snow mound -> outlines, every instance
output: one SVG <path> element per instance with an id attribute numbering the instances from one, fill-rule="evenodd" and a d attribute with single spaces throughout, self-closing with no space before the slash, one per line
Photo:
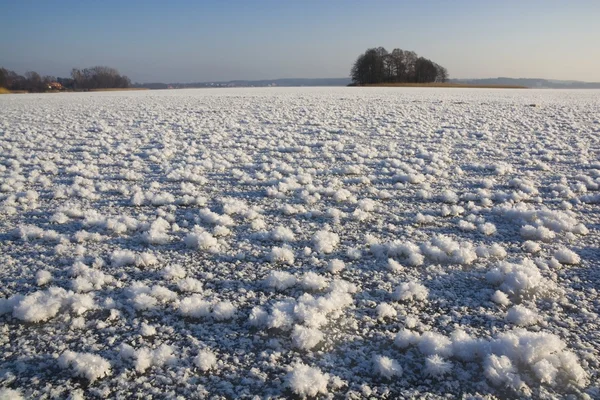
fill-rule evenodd
<path id="1" fill-rule="evenodd" d="M 90 310 L 98 308 L 93 297 L 88 294 L 78 294 L 56 287 L 51 287 L 44 291 L 39 291 L 23 297 L 18 301 L 13 301 L 13 316 L 18 319 L 27 322 L 43 322 L 55 317 L 61 310 L 67 309 L 77 315 L 81 315 Z"/>
<path id="2" fill-rule="evenodd" d="M 217 357 L 215 353 L 208 349 L 204 349 L 199 351 L 198 355 L 194 358 L 193 362 L 201 371 L 205 372 L 215 368 L 217 365 Z"/>
<path id="3" fill-rule="evenodd" d="M 554 252 L 554 257 L 562 264 L 575 265 L 581 263 L 581 257 L 571 250 L 565 247 L 562 247 Z"/>
<path id="4" fill-rule="evenodd" d="M 298 363 L 292 366 L 292 371 L 287 376 L 287 384 L 294 394 L 301 396 L 303 398 L 316 396 L 320 394 L 327 394 L 328 392 L 327 386 L 329 381 L 329 374 L 322 372 L 319 368 L 306 365 L 302 363 Z"/>
<path id="5" fill-rule="evenodd" d="M 315 251 L 319 253 L 332 253 L 339 243 L 340 242 L 339 235 L 333 232 L 326 230 L 321 230 L 316 233 L 313 237 L 313 242 Z"/>
<path id="6" fill-rule="evenodd" d="M 390 358 L 386 356 L 378 355 L 373 356 L 373 364 L 374 372 L 379 375 L 387 379 L 391 379 L 395 377 L 401 377 L 403 373 L 403 369 L 397 361 Z"/>
<path id="7" fill-rule="evenodd" d="M 295 260 L 294 253 L 292 249 L 288 247 L 273 247 L 269 255 L 269 260 L 273 263 L 280 263 L 289 265 L 293 265 Z"/>
<path id="8" fill-rule="evenodd" d="M 426 358 L 424 375 L 436 377 L 443 376 L 449 374 L 452 370 L 452 363 L 443 359 L 443 358 L 436 354 L 435 354 Z"/>
<path id="9" fill-rule="evenodd" d="M 98 379 L 111 375 L 111 364 L 105 359 L 97 355 L 89 353 L 79 353 L 67 350 L 59 357 L 58 362 L 59 367 L 66 369 L 71 369 L 74 375 L 85 378 L 92 383 Z"/>
<path id="10" fill-rule="evenodd" d="M 22 400 L 24 399 L 21 394 L 19 390 L 12 389 L 8 388 L 0 388 L 0 400 Z"/>
<path id="11" fill-rule="evenodd" d="M 536 296 L 544 297 L 556 292 L 558 289 L 554 282 L 543 277 L 539 269 L 532 260 L 525 258 L 519 263 L 512 263 L 504 261 L 500 262 L 486 274 L 487 281 L 494 285 L 499 286 L 502 291 L 516 299 L 529 298 Z"/>
<path id="12" fill-rule="evenodd" d="M 292 342 L 295 347 L 304 350 L 310 350 L 319 344 L 323 340 L 324 336 L 322 332 L 315 328 L 311 328 L 300 325 L 295 325 L 291 335 Z"/>
<path id="13" fill-rule="evenodd" d="M 405 282 L 397 286 L 392 295 L 392 297 L 396 300 L 402 301 L 411 300 L 423 301 L 427 300 L 429 292 L 425 286 L 420 283 L 416 282 Z"/>

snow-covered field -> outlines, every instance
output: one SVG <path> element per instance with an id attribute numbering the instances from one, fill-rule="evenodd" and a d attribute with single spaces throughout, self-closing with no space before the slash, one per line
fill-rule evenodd
<path id="1" fill-rule="evenodd" d="M 469 397 L 599 398 L 600 330 L 600 91 L 342 88 L 236 89 L 25 95 L 0 96 L 0 398 L 215 398 L 345 397 L 350 398 Z"/>

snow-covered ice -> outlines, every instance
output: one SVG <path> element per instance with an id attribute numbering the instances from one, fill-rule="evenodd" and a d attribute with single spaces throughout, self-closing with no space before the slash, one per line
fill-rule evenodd
<path id="1" fill-rule="evenodd" d="M 273 88 L 11 95 L 0 96 L 0 398 L 210 398 L 508 398 L 600 398 L 600 207 L 600 92 L 590 91 L 381 88 Z"/>

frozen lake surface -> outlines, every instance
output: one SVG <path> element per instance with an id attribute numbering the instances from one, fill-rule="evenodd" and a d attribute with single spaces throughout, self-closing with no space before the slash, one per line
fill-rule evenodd
<path id="1" fill-rule="evenodd" d="M 0 96 L 0 398 L 253 398 L 321 397 L 332 398 L 476 397 L 599 398 L 600 328 L 600 91 L 377 88 L 273 88 L 10 95 Z"/>

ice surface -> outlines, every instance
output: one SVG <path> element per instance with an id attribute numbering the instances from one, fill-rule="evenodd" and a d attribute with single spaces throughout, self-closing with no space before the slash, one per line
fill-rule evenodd
<path id="1" fill-rule="evenodd" d="M 382 88 L 274 88 L 12 95 L 0 96 L 0 398 L 254 398 L 322 397 L 327 398 L 600 398 L 599 196 L 600 180 L 600 92 L 588 91 Z"/>

